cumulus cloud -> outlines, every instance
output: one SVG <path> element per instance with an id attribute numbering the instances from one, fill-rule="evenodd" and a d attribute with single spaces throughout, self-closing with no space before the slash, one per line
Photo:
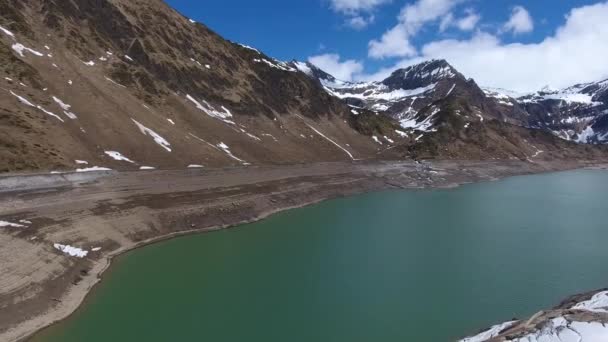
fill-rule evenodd
<path id="1" fill-rule="evenodd" d="M 538 43 L 528 44 L 516 43 L 506 44 L 502 42 L 499 36 L 490 33 L 478 32 L 470 39 L 460 40 L 442 40 L 431 42 L 423 46 L 420 53 L 402 60 L 392 67 L 383 69 L 372 75 L 359 75 L 357 79 L 372 80 L 382 79 L 387 76 L 396 68 L 404 67 L 433 58 L 444 58 L 467 76 L 473 78 L 481 85 L 506 88 L 518 91 L 535 91 L 546 85 L 562 88 L 581 82 L 589 82 L 608 77 L 608 64 L 603 60 L 608 53 L 608 1 L 596 4 L 573 9 L 566 17 L 566 22 L 551 36 Z"/>
<path id="2" fill-rule="evenodd" d="M 341 61 L 340 55 L 336 54 L 324 54 L 310 57 L 308 61 L 319 68 L 330 74 L 338 79 L 346 81 L 351 81 L 363 71 L 363 65 L 361 62 L 354 60 L 347 60 Z"/>
<path id="3" fill-rule="evenodd" d="M 452 8 L 467 0 L 419 0 L 414 3 L 406 5 L 401 11 L 398 18 L 398 24 L 383 34 L 380 39 L 369 41 L 368 55 L 373 58 L 398 57 L 410 57 L 416 54 L 416 50 L 411 42 L 411 38 L 417 34 L 424 25 L 430 22 L 438 21 L 442 16 L 451 15 Z M 445 23 L 447 25 L 452 23 Z"/>
<path id="4" fill-rule="evenodd" d="M 534 22 L 530 14 L 524 7 L 520 6 L 515 6 L 512 11 L 509 21 L 504 24 L 503 28 L 503 32 L 512 32 L 515 34 L 528 33 L 534 31 Z"/>

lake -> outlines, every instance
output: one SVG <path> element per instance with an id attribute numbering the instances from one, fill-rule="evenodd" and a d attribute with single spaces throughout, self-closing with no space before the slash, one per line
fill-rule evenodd
<path id="1" fill-rule="evenodd" d="M 33 340 L 37 342 L 157 341 L 272 342 L 354 342 L 453 341 L 496 323 L 528 315 L 553 306 L 569 295 L 608 286 L 608 171 L 580 171 L 509 178 L 498 182 L 474 184 L 448 190 L 388 191 L 329 201 L 313 206 L 281 213 L 259 222 L 213 233 L 182 237 L 135 250 L 119 258 L 81 309 L 69 319 L 38 334 Z"/>

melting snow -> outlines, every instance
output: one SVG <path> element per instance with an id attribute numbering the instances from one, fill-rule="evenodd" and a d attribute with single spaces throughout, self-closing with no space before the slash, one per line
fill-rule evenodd
<path id="1" fill-rule="evenodd" d="M 189 168 L 205 168 L 203 167 L 205 166 L 196 164 L 192 164 L 187 167 Z"/>
<path id="2" fill-rule="evenodd" d="M 392 144 L 394 144 L 394 141 L 386 136 L 383 136 L 384 139 L 388 142 Z"/>
<path id="3" fill-rule="evenodd" d="M 447 97 L 452 93 L 456 86 L 456 84 L 453 84 L 451 88 L 448 92 L 445 97 Z"/>
<path id="4" fill-rule="evenodd" d="M 54 243 L 54 248 L 70 256 L 74 257 L 83 258 L 87 256 L 88 255 L 88 251 L 75 247 L 67 245 L 55 244 Z"/>
<path id="5" fill-rule="evenodd" d="M 396 133 L 402 137 L 408 137 L 408 134 L 404 132 L 399 130 L 395 130 Z"/>
<path id="6" fill-rule="evenodd" d="M 604 291 L 596 294 L 589 300 L 581 302 L 571 308 L 573 309 L 577 309 L 589 311 L 593 312 L 608 313 L 608 291 Z"/>
<path id="7" fill-rule="evenodd" d="M 591 139 L 594 137 L 595 133 L 592 127 L 591 126 L 587 126 L 578 136 L 578 137 L 576 140 L 576 142 L 581 143 L 588 143 L 590 139 Z"/>
<path id="8" fill-rule="evenodd" d="M 228 146 L 222 142 L 221 142 L 216 146 L 219 148 L 224 151 L 227 155 L 233 159 L 238 161 L 244 165 L 250 165 L 249 163 L 233 155 L 231 151 L 230 150 L 229 146 Z"/>
<path id="9" fill-rule="evenodd" d="M 123 88 L 127 88 L 127 87 L 123 85 L 118 83 L 111 79 L 106 76 L 104 76 L 105 79 L 110 82 L 114 84 Z"/>
<path id="10" fill-rule="evenodd" d="M 0 228 L 6 227 L 17 228 L 25 228 L 25 226 L 20 224 L 8 222 L 6 221 L 0 221 Z"/>
<path id="11" fill-rule="evenodd" d="M 18 53 L 21 57 L 25 57 L 24 52 L 29 52 L 37 56 L 42 57 L 45 55 L 43 54 L 30 48 L 26 47 L 23 45 L 19 43 L 16 43 L 12 45 L 12 49 Z"/>
<path id="12" fill-rule="evenodd" d="M 77 117 L 75 113 L 69 111 L 71 107 L 71 106 L 65 103 L 57 97 L 53 96 L 53 100 L 64 110 L 64 114 L 69 118 L 73 120 L 78 118 Z"/>
<path id="13" fill-rule="evenodd" d="M 104 153 L 113 159 L 117 161 L 123 161 L 131 163 L 136 163 L 124 156 L 120 153 L 115 151 L 104 151 Z"/>
<path id="14" fill-rule="evenodd" d="M 93 252 L 97 252 L 101 250 L 103 248 L 99 247 L 94 247 L 96 248 L 92 248 L 91 251 Z"/>
<path id="15" fill-rule="evenodd" d="M 64 122 L 64 120 L 62 119 L 57 115 L 49 111 L 38 105 L 35 105 L 26 99 L 18 95 L 11 91 L 10 92 L 13 96 L 17 97 L 20 102 L 28 106 L 36 108 L 48 115 L 52 116 L 56 118 L 62 122 Z"/>
<path id="16" fill-rule="evenodd" d="M 402 128 L 408 129 L 412 129 L 425 132 L 433 131 L 431 128 L 434 124 L 433 120 L 436 114 L 440 112 L 440 109 L 436 107 L 433 107 L 433 110 L 430 115 L 426 117 L 423 121 L 419 122 L 414 118 L 411 118 L 400 120 L 400 124 Z"/>
<path id="17" fill-rule="evenodd" d="M 75 163 L 81 165 L 88 165 L 89 163 L 87 161 L 81 160 L 75 160 Z"/>
<path id="18" fill-rule="evenodd" d="M 351 153 L 347 150 L 341 146 L 333 140 L 323 134 L 312 126 L 305 122 L 306 125 L 316 133 L 336 146 L 342 150 L 353 160 L 355 160 L 355 159 Z M 297 115 L 298 117 L 304 121 L 304 119 L 299 115 Z"/>
<path id="19" fill-rule="evenodd" d="M 168 118 L 167 121 L 173 125 L 175 125 L 175 122 L 171 119 Z"/>
<path id="20" fill-rule="evenodd" d="M 297 70 L 290 67 L 285 63 L 284 62 L 280 62 L 275 60 L 275 62 L 268 61 L 268 60 L 263 58 L 261 59 L 254 59 L 253 61 L 257 63 L 264 63 L 270 66 L 270 67 L 285 71 L 293 72 L 297 71 Z"/>
<path id="21" fill-rule="evenodd" d="M 95 66 L 95 62 L 91 60 L 92 61 L 86 62 L 83 61 L 83 65 L 84 64 L 88 66 Z"/>
<path id="22" fill-rule="evenodd" d="M 0 27 L 0 31 L 1 31 L 5 34 L 13 38 L 15 37 L 13 33 L 7 29 L 1 26 Z"/>
<path id="23" fill-rule="evenodd" d="M 157 168 L 153 167 L 146 166 L 142 166 L 141 165 L 140 170 L 154 170 Z"/>
<path id="24" fill-rule="evenodd" d="M 112 171 L 112 169 L 103 167 L 94 166 L 94 167 L 78 169 L 77 168 L 76 172 L 88 172 L 105 171 Z"/>
<path id="25" fill-rule="evenodd" d="M 377 143 L 381 145 L 383 145 L 383 144 L 379 139 L 377 136 L 373 136 L 372 139 Z"/>
<path id="26" fill-rule="evenodd" d="M 261 54 L 260 51 L 250 46 L 242 44 L 239 43 L 238 45 L 244 48 L 255 51 L 256 52 L 259 54 Z"/>
<path id="27" fill-rule="evenodd" d="M 169 152 L 171 152 L 170 143 L 165 139 L 159 135 L 155 132 L 141 124 L 137 121 L 133 119 L 131 120 L 137 125 L 140 130 L 142 134 L 151 136 L 157 144 L 158 144 L 162 147 Z"/>
<path id="28" fill-rule="evenodd" d="M 130 56 L 126 55 L 124 56 L 125 58 L 126 59 L 132 62 L 134 61 Z"/>
<path id="29" fill-rule="evenodd" d="M 190 95 L 186 95 L 187 99 L 195 104 L 198 109 L 204 112 L 208 115 L 215 118 L 219 119 L 227 123 L 234 124 L 234 122 L 227 118 L 232 118 L 232 114 L 228 109 L 223 106 L 221 106 L 222 111 L 217 111 L 214 107 L 204 100 L 202 104 Z"/>

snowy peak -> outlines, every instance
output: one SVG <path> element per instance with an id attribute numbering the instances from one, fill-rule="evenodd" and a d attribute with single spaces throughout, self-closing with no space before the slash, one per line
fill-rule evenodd
<path id="1" fill-rule="evenodd" d="M 425 87 L 443 80 L 459 77 L 463 79 L 465 78 L 445 60 L 432 60 L 402 69 L 396 70 L 393 74 L 381 83 L 392 89 L 412 89 Z"/>

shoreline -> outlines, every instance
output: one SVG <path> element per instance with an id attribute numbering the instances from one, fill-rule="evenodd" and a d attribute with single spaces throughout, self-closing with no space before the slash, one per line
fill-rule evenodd
<path id="1" fill-rule="evenodd" d="M 307 200 L 306 191 L 311 188 L 297 189 L 288 194 L 303 197 L 294 199 L 295 204 L 282 206 L 271 200 L 272 205 L 265 210 L 257 212 L 252 216 L 240 220 L 236 219 L 221 225 L 210 225 L 199 228 L 197 224 L 190 224 L 197 228 L 170 232 L 121 246 L 104 254 L 102 258 L 92 261 L 91 268 L 78 284 L 71 287 L 65 291 L 58 304 L 22 323 L 7 330 L 0 332 L 0 337 L 9 341 L 28 341 L 37 333 L 68 318 L 76 312 L 94 292 L 95 288 L 103 279 L 103 275 L 112 265 L 115 258 L 123 255 L 133 250 L 171 239 L 190 235 L 207 233 L 232 228 L 250 223 L 256 222 L 283 211 L 305 207 L 336 198 L 358 195 L 365 193 L 395 189 L 402 190 L 453 188 L 465 185 L 487 181 L 495 181 L 514 176 L 527 175 L 587 168 L 602 163 L 590 163 L 584 162 L 566 166 L 560 165 L 541 166 L 529 163 L 516 165 L 517 167 L 490 173 L 492 164 L 488 163 L 482 173 L 475 176 L 467 175 L 449 180 L 445 176 L 444 181 L 430 184 L 417 182 L 413 184 L 398 183 L 392 177 L 398 177 L 404 172 L 413 172 L 418 176 L 444 172 L 436 162 L 427 170 L 420 170 L 410 163 L 405 164 L 407 170 L 402 169 L 403 165 L 380 176 L 363 173 L 344 182 L 327 182 L 321 181 L 312 189 L 321 192 L 324 187 L 326 192 Z M 462 172 L 462 167 L 449 170 L 463 176 L 456 171 Z M 261 195 L 267 197 L 275 194 L 271 192 Z M 343 174 L 339 172 L 335 175 L 341 179 Z M 604 165 L 599 169 L 607 169 Z M 335 188 L 326 189 L 331 186 Z"/>

